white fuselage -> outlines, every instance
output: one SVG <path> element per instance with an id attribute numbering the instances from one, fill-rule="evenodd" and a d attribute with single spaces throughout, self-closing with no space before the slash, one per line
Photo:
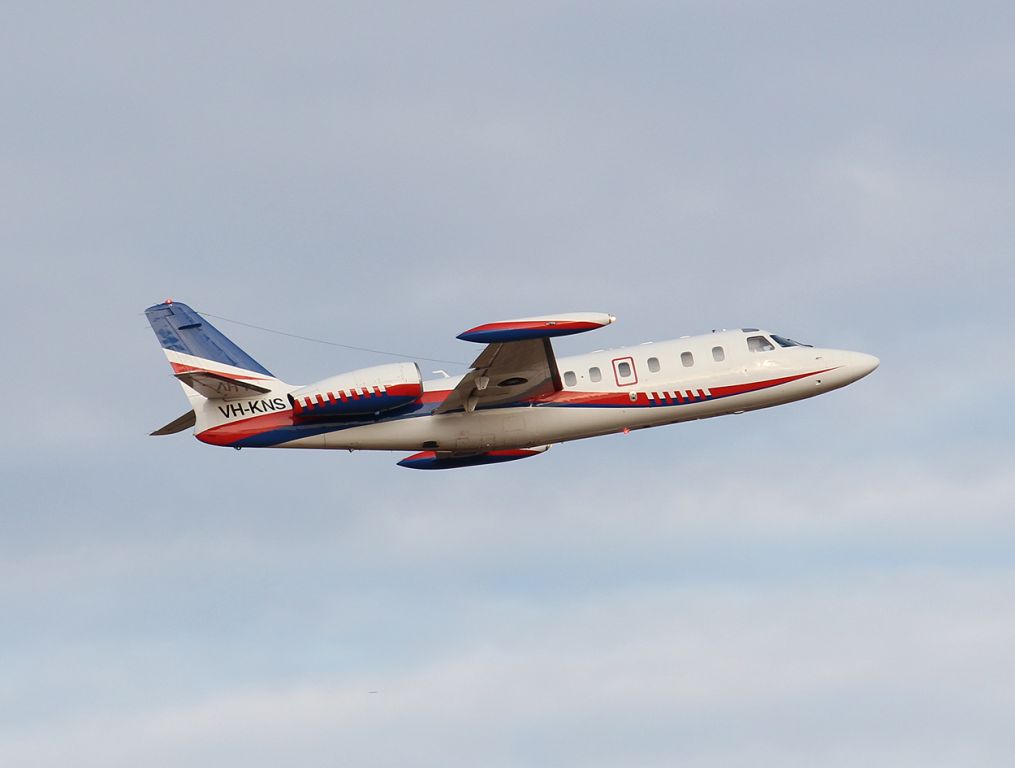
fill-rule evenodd
<path id="1" fill-rule="evenodd" d="M 768 331 L 735 330 L 557 358 L 563 390 L 527 403 L 472 411 L 435 414 L 424 411 L 400 417 L 343 427 L 274 444 L 279 447 L 363 450 L 434 450 L 459 452 L 523 448 L 770 407 L 818 395 L 846 385 L 870 373 L 878 364 L 877 358 L 861 353 L 796 345 L 781 346 Z M 424 403 L 440 403 L 457 384 L 461 377 L 432 380 L 424 383 Z M 198 433 L 229 421 L 213 403 L 204 403 L 198 415 Z M 294 388 L 286 387 L 263 397 L 284 396 Z M 763 337 L 765 344 L 749 348 L 749 338 Z"/>

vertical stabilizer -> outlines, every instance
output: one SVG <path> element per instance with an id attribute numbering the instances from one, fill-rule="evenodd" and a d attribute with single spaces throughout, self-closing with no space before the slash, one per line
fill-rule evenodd
<path id="1" fill-rule="evenodd" d="M 146 315 L 161 345 L 173 363 L 171 352 L 205 361 L 214 369 L 225 367 L 252 373 L 256 377 L 274 378 L 272 374 L 196 312 L 187 305 L 169 300 L 146 309 Z"/>
<path id="2" fill-rule="evenodd" d="M 218 399 L 249 397 L 268 392 L 278 381 L 271 373 L 187 305 L 168 301 L 146 309 L 146 315 L 164 351 L 176 377 L 185 387 L 184 391 L 193 403 L 195 398 Z"/>

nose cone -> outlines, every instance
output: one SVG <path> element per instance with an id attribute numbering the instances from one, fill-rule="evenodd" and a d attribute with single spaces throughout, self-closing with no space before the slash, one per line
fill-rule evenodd
<path id="1" fill-rule="evenodd" d="M 868 375 L 874 371 L 879 366 L 880 362 L 878 358 L 869 354 L 854 352 L 845 353 L 844 367 L 848 373 L 851 381 L 855 381 Z"/>

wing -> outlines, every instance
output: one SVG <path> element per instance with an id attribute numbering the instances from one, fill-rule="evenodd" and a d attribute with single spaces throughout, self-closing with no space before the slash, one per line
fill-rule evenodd
<path id="1" fill-rule="evenodd" d="M 530 340 L 489 344 L 472 364 L 472 369 L 433 413 L 443 413 L 459 410 L 470 412 L 476 409 L 517 401 L 559 391 L 562 387 L 555 359 L 549 339 Z"/>
<path id="2" fill-rule="evenodd" d="M 616 320 L 612 315 L 597 313 L 577 313 L 568 315 L 499 322 L 475 327 L 459 335 L 459 339 L 490 343 L 472 364 L 472 369 L 435 410 L 435 414 L 462 411 L 469 413 L 477 409 L 518 402 L 553 393 L 563 388 L 550 340 L 551 337 L 569 335 L 602 327 Z"/>

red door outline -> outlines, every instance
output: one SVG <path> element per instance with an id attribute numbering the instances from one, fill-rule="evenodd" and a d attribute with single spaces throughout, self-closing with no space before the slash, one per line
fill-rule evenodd
<path id="1" fill-rule="evenodd" d="M 638 383 L 638 377 L 636 368 L 632 357 L 629 356 L 613 359 L 612 362 L 616 382 L 618 387 L 631 386 Z M 618 368 L 620 363 L 627 361 L 629 363 L 632 371 L 633 380 L 624 382 L 621 382 L 621 377 Z"/>

